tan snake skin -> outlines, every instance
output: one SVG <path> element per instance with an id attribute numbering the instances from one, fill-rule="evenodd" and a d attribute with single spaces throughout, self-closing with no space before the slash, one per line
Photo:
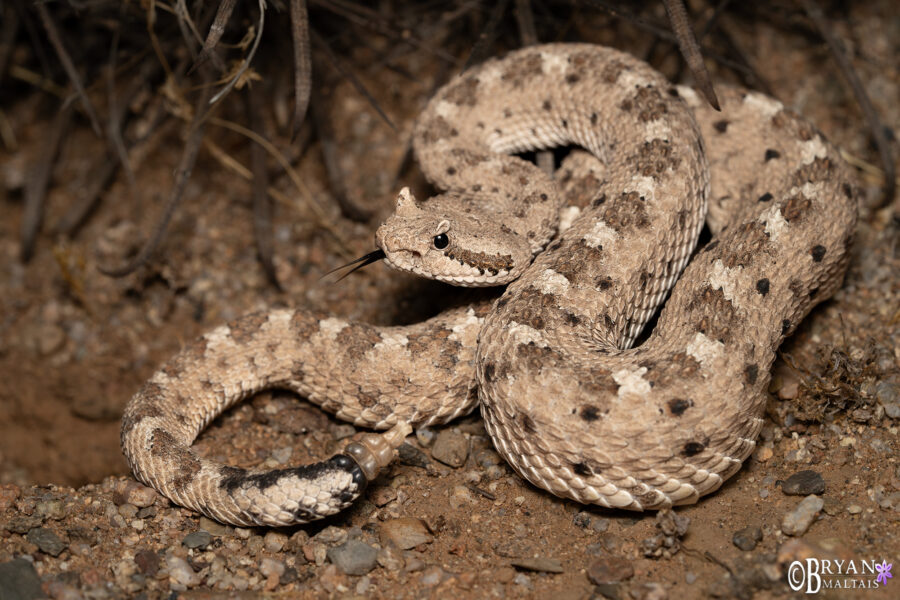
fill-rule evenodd
<path id="1" fill-rule="evenodd" d="M 479 399 L 488 430 L 499 452 L 523 477 L 554 494 L 587 503 L 641 510 L 693 502 L 719 487 L 755 448 L 775 349 L 815 304 L 827 298 L 840 286 L 856 221 L 856 200 L 851 175 L 835 151 L 814 128 L 765 95 L 722 89 L 723 113 L 713 112 L 690 89 L 673 86 L 643 62 L 611 49 L 577 43 L 530 47 L 470 70 L 440 90 L 418 121 L 413 143 L 425 174 L 446 193 L 419 206 L 406 189 L 399 196 L 397 213 L 380 228 L 375 239 L 392 266 L 461 285 L 490 285 L 514 280 L 495 304 L 459 308 L 414 326 L 382 328 L 293 310 L 252 315 L 212 331 L 169 361 L 130 401 L 123 419 L 121 444 L 136 476 L 177 503 L 229 523 L 282 525 L 331 515 L 356 498 L 413 425 L 442 423 L 471 410 Z M 323 464 L 254 474 L 201 459 L 189 448 L 198 433 L 223 410 L 259 390 L 276 386 L 292 389 L 347 421 L 391 432 L 366 437 Z M 560 145 L 582 146 L 595 157 L 582 163 L 578 186 L 591 188 L 587 204 L 563 209 L 557 182 L 509 153 Z M 652 334 L 637 348 L 629 349 L 689 259 L 704 220 L 708 197 L 711 239 L 679 278 Z"/>

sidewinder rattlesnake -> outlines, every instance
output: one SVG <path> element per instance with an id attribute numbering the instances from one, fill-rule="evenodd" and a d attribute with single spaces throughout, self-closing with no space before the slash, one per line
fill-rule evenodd
<path id="1" fill-rule="evenodd" d="M 556 495 L 605 506 L 641 510 L 690 503 L 719 487 L 755 448 L 775 351 L 813 306 L 837 290 L 847 263 L 856 217 L 856 194 L 848 168 L 816 129 L 772 99 L 754 92 L 722 89 L 723 113 L 712 111 L 688 88 L 673 86 L 643 62 L 616 50 L 579 43 L 528 47 L 469 70 L 441 89 L 416 123 L 413 144 L 425 175 L 445 193 L 419 205 L 406 189 L 399 194 L 397 212 L 377 231 L 376 242 L 390 266 L 461 285 L 494 285 L 512 281 L 497 302 L 447 311 L 421 324 L 381 328 L 294 309 L 253 314 L 209 332 L 168 361 L 129 402 L 122 421 L 122 446 L 136 477 L 180 505 L 236 525 L 285 525 L 325 517 L 352 503 L 414 426 L 444 423 L 473 409 L 477 401 L 497 450 L 521 476 Z M 209 421 L 247 396 L 268 387 L 288 388 L 356 425 L 390 432 L 365 435 L 341 454 L 314 465 L 256 473 L 199 458 L 190 446 Z M 554 179 L 512 153 L 566 145 L 581 146 L 593 155 L 586 178 L 596 186 L 588 205 L 564 211 L 566 229 L 557 235 L 562 197 Z M 630 346 L 675 284 L 653 331 L 638 348 Z M 687 265 L 706 216 L 714 237 Z"/>

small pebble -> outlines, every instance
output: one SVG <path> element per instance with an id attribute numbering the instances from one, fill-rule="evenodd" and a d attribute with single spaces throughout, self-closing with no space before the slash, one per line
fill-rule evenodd
<path id="1" fill-rule="evenodd" d="M 554 573 L 562 573 L 564 570 L 561 563 L 558 559 L 542 557 L 537 557 L 533 558 L 525 558 L 513 560 L 510 564 L 515 567 L 531 571 Z"/>
<path id="2" fill-rule="evenodd" d="M 399 571 L 405 567 L 405 561 L 401 551 L 394 546 L 388 546 L 378 550 L 377 557 L 378 564 L 390 571 Z"/>
<path id="3" fill-rule="evenodd" d="M 268 578 L 280 578 L 285 572 L 285 564 L 281 561 L 267 557 L 261 560 L 259 570 L 262 575 Z"/>
<path id="4" fill-rule="evenodd" d="M 424 522 L 419 519 L 410 517 L 401 517 L 403 518 L 393 519 L 382 523 L 380 527 L 380 536 L 383 545 L 393 544 L 402 550 L 407 550 L 425 543 L 429 543 L 433 541 L 433 536 L 429 531 Z"/>
<path id="5" fill-rule="evenodd" d="M 398 450 L 398 454 L 399 462 L 405 465 L 424 469 L 428 469 L 431 464 L 425 453 L 411 445 L 406 443 L 403 443 Z"/>
<path id="6" fill-rule="evenodd" d="M 455 485 L 452 491 L 449 500 L 449 504 L 452 509 L 457 510 L 463 506 L 477 504 L 477 500 L 470 489 L 464 485 Z"/>
<path id="7" fill-rule="evenodd" d="M 351 539 L 339 546 L 327 550 L 327 558 L 343 573 L 356 576 L 368 574 L 377 565 L 378 550 L 359 540 Z"/>
<path id="8" fill-rule="evenodd" d="M 381 507 L 386 505 L 397 498 L 397 493 L 395 489 L 387 486 L 380 486 L 371 493 L 369 497 L 370 499 L 376 506 Z"/>
<path id="9" fill-rule="evenodd" d="M 852 504 L 847 507 L 847 512 L 852 515 L 859 514 L 862 512 L 862 507 L 856 504 Z"/>
<path id="10" fill-rule="evenodd" d="M 44 553 L 55 557 L 62 553 L 62 551 L 66 549 L 68 545 L 64 542 L 51 530 L 43 527 L 39 527 L 30 530 L 26 536 L 27 541 L 36 545 Z"/>
<path id="11" fill-rule="evenodd" d="M 900 419 L 900 385 L 894 383 L 889 381 L 881 381 L 876 384 L 875 393 L 878 402 L 884 409 L 885 414 L 890 418 L 895 419 Z"/>
<path id="12" fill-rule="evenodd" d="M 33 565 L 30 561 L 21 558 L 17 558 L 8 562 L 0 563 L 0 598 L 28 600 L 46 597 L 41 588 L 41 581 Z"/>
<path id="13" fill-rule="evenodd" d="M 206 531 L 215 537 L 220 537 L 227 534 L 227 527 L 215 521 L 204 516 L 200 517 L 199 525 L 200 529 Z"/>
<path id="14" fill-rule="evenodd" d="M 209 545 L 212 541 L 212 537 L 209 532 L 202 530 L 198 530 L 187 535 L 182 539 L 182 543 L 185 547 L 193 549 L 201 548 L 202 549 Z"/>
<path id="15" fill-rule="evenodd" d="M 597 585 L 604 584 L 617 583 L 631 578 L 634 574 L 634 568 L 631 562 L 625 558 L 615 557 L 596 559 L 588 568 L 587 575 L 591 582 Z"/>
<path id="16" fill-rule="evenodd" d="M 530 578 L 523 573 L 519 573 L 513 578 L 513 583 L 529 590 L 533 588 L 532 583 Z"/>
<path id="17" fill-rule="evenodd" d="M 697 575 L 692 572 L 686 572 L 685 575 L 685 582 L 690 585 L 694 583 L 697 579 Z"/>
<path id="18" fill-rule="evenodd" d="M 273 553 L 281 552 L 288 540 L 288 536 L 283 533 L 275 531 L 268 531 L 264 537 L 264 546 L 267 551 Z"/>
<path id="19" fill-rule="evenodd" d="M 753 456 L 760 462 L 765 462 L 769 460 L 773 457 L 774 453 L 773 449 L 769 447 L 765 446 L 759 446 Z"/>
<path id="20" fill-rule="evenodd" d="M 159 569 L 160 563 L 160 558 L 158 554 L 150 550 L 145 549 L 135 553 L 134 557 L 134 561 L 141 573 L 149 577 L 155 577 Z"/>
<path id="21" fill-rule="evenodd" d="M 190 565 L 185 559 L 175 556 L 168 556 L 166 560 L 170 581 L 183 586 L 188 587 L 196 586 L 200 583 L 201 579 L 193 570 Z"/>
<path id="22" fill-rule="evenodd" d="M 426 568 L 423 572 L 420 580 L 421 584 L 427 587 L 432 587 L 442 582 L 446 576 L 446 574 L 441 567 L 435 565 Z"/>
<path id="23" fill-rule="evenodd" d="M 451 467 L 457 468 L 464 465 L 468 456 L 469 443 L 465 436 L 456 429 L 444 429 L 438 435 L 432 449 L 432 457 L 436 460 Z"/>
<path id="24" fill-rule="evenodd" d="M 733 538 L 733 544 L 742 550 L 749 551 L 755 549 L 756 545 L 761 541 L 763 536 L 762 531 L 759 527 L 752 526 L 748 526 L 734 533 Z"/>
<path id="25" fill-rule="evenodd" d="M 328 526 L 313 537 L 316 542 L 329 545 L 336 545 L 341 544 L 347 540 L 348 534 L 346 530 L 335 526 Z"/>
<path id="26" fill-rule="evenodd" d="M 825 482 L 821 475 L 815 471 L 811 470 L 802 470 L 792 475 L 783 483 L 782 488 L 783 493 L 787 495 L 800 495 L 805 496 L 822 494 L 825 490 Z"/>
<path id="27" fill-rule="evenodd" d="M 284 447 L 274 450 L 272 453 L 272 457 L 277 463 L 282 464 L 286 463 L 291 457 L 293 450 L 291 447 Z"/>
<path id="28" fill-rule="evenodd" d="M 157 492 L 153 489 L 133 481 L 127 485 L 123 495 L 126 502 L 140 508 L 148 507 L 154 503 L 158 497 Z"/>
<path id="29" fill-rule="evenodd" d="M 802 535 L 809 528 L 813 521 L 824 506 L 823 500 L 817 496 L 811 495 L 803 499 L 794 510 L 785 515 L 782 522 L 782 530 L 786 535 L 797 536 Z"/>
<path id="30" fill-rule="evenodd" d="M 427 427 L 416 429 L 415 434 L 418 443 L 424 448 L 432 447 L 438 434 L 432 429 Z"/>

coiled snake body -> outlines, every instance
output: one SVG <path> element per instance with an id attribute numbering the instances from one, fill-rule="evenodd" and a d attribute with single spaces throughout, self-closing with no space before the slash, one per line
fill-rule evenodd
<path id="1" fill-rule="evenodd" d="M 283 525 L 332 515 L 355 499 L 413 426 L 442 423 L 471 410 L 477 401 L 497 450 L 524 478 L 554 494 L 586 503 L 640 510 L 689 503 L 718 488 L 752 451 L 760 428 L 773 352 L 812 307 L 836 291 L 846 266 L 856 218 L 855 191 L 846 165 L 815 129 L 767 96 L 733 89 L 722 89 L 723 113 L 705 107 L 690 89 L 673 86 L 643 62 L 612 49 L 582 44 L 559 44 L 526 48 L 466 72 L 439 91 L 417 123 L 413 142 L 424 172 L 444 193 L 421 205 L 404 189 L 395 214 L 379 229 L 375 240 L 392 266 L 464 286 L 512 282 L 496 303 L 451 310 L 418 325 L 383 328 L 289 309 L 251 315 L 209 333 L 171 359 L 130 401 L 123 418 L 121 444 L 135 475 L 177 503 L 234 525 Z M 355 425 L 392 430 L 383 435 L 369 434 L 332 459 L 310 466 L 255 473 L 202 460 L 190 447 L 197 434 L 224 409 L 263 388 L 288 387 Z M 561 211 L 560 189 L 553 179 L 512 153 L 573 144 L 589 151 L 581 178 L 594 188 L 589 204 Z M 638 348 L 630 347 L 678 278 L 654 330 Z M 686 267 L 706 217 L 714 237 Z"/>

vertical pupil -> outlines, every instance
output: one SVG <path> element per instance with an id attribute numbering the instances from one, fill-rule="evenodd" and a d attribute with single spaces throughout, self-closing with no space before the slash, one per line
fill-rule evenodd
<path id="1" fill-rule="evenodd" d="M 448 246 L 449 240 L 447 234 L 441 233 L 443 234 L 436 235 L 433 240 L 434 246 L 438 249 L 442 249 Z"/>

